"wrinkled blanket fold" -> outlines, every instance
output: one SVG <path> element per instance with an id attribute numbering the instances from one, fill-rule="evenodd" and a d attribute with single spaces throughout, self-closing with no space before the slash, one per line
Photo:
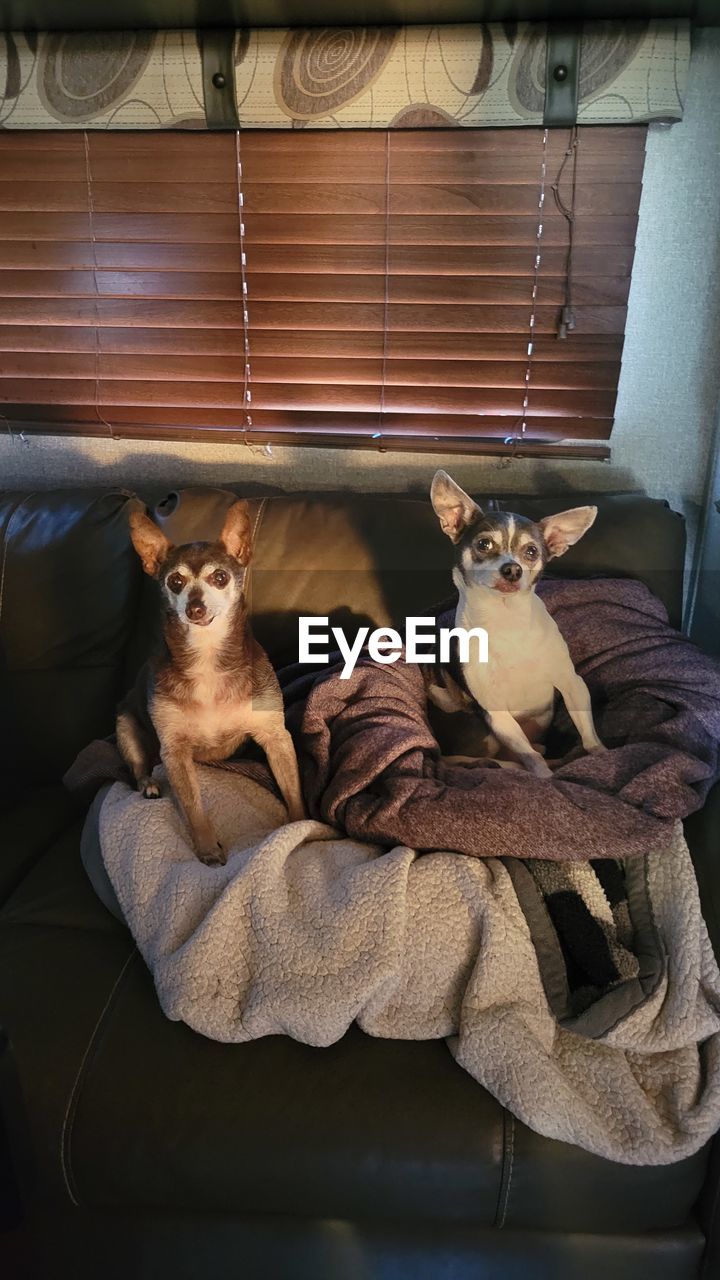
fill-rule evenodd
<path id="1" fill-rule="evenodd" d="M 539 591 L 567 641 L 574 664 L 589 685 L 598 734 L 610 751 L 585 755 L 578 749 L 577 736 L 560 701 L 555 711 L 553 754 L 562 757 L 551 781 L 497 768 L 492 761 L 453 765 L 442 759 L 428 722 L 425 689 L 421 667 L 401 661 L 391 666 L 359 665 L 347 681 L 335 669 L 319 679 L 300 675 L 286 686 L 290 720 L 295 723 L 302 757 L 305 793 L 314 815 L 356 837 L 387 843 L 404 842 L 417 849 L 449 848 L 474 856 L 548 859 L 561 861 L 624 857 L 651 852 L 666 840 L 674 822 L 699 808 L 720 768 L 720 666 L 668 625 L 663 605 L 641 584 L 628 579 L 541 582 Z M 438 625 L 454 625 L 451 612 L 438 618 Z"/>
<path id="2" fill-rule="evenodd" d="M 286 1034 L 311 1045 L 328 1045 L 341 1037 L 354 1020 L 370 1035 L 418 1040 L 445 1037 L 457 1061 L 520 1119 L 539 1132 L 627 1164 L 657 1164 L 682 1159 L 703 1145 L 720 1123 L 720 980 L 701 915 L 692 868 L 678 823 L 653 857 L 634 860 L 639 872 L 632 892 L 642 892 L 656 941 L 645 973 L 620 983 L 579 1014 L 560 1020 L 547 995 L 542 940 L 529 923 L 506 863 L 443 852 L 419 855 L 404 845 L 387 848 L 347 838 L 313 820 L 284 826 L 284 807 L 274 795 L 246 777 L 202 767 L 201 786 L 219 834 L 232 853 L 225 868 L 209 868 L 196 861 L 171 796 L 148 802 L 120 782 L 113 785 L 100 810 L 100 834 L 105 865 L 140 951 L 150 967 L 164 1012 L 216 1040 L 240 1042 L 271 1034 Z"/>

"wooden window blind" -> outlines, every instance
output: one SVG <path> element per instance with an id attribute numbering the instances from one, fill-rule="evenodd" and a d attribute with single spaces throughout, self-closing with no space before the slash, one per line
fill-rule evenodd
<path id="1" fill-rule="evenodd" d="M 127 437 L 209 439 L 500 454 L 607 456 L 617 390 L 644 158 L 645 128 L 629 126 L 545 131 L 541 129 L 202 133 L 0 133 L 0 409 L 10 430 Z M 574 328 L 558 337 L 565 306 Z"/>

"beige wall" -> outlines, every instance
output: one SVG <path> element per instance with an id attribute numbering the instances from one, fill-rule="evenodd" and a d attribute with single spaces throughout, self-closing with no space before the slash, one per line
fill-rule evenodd
<path id="1" fill-rule="evenodd" d="M 136 488 L 186 482 L 225 483 L 263 482 L 285 488 L 427 489 L 435 465 L 446 465 L 465 487 L 477 491 L 560 492 L 566 489 L 645 488 L 651 495 L 667 497 L 694 520 L 704 489 L 712 425 L 720 391 L 720 362 L 717 336 L 720 329 L 720 134 L 720 31 L 707 29 L 695 34 L 686 112 L 683 122 L 668 129 L 653 126 L 650 130 L 626 340 L 610 464 L 513 460 L 278 447 L 269 458 L 262 450 L 238 445 L 132 443 L 32 437 L 26 442 L 0 437 L 0 483 L 3 487 L 119 483 Z"/>

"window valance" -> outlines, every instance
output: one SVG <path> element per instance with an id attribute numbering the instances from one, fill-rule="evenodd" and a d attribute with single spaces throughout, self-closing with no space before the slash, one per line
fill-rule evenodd
<path id="1" fill-rule="evenodd" d="M 221 86 L 232 98 L 233 127 L 252 129 L 322 128 L 513 127 L 543 123 L 548 24 L 508 22 L 472 25 L 342 28 L 245 29 L 231 34 L 231 84 Z M 208 33 L 190 31 L 14 33 L 0 35 L 0 127 L 7 129 L 202 129 L 207 127 L 212 78 L 203 73 L 202 47 L 208 48 Z M 688 21 L 593 21 L 584 24 L 580 51 L 578 124 L 635 124 L 681 118 L 690 50 Z"/>

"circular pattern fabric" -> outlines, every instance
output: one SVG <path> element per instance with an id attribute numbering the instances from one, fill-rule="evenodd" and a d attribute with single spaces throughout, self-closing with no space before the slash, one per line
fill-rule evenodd
<path id="1" fill-rule="evenodd" d="M 455 119 L 447 112 L 438 107 L 424 104 L 415 104 L 405 109 L 390 121 L 389 128 L 444 128 L 453 127 L 456 123 Z"/>
<path id="2" fill-rule="evenodd" d="M 648 29 L 648 21 L 619 23 L 610 21 L 591 24 L 593 32 L 586 32 L 582 41 L 579 68 L 579 101 L 586 101 L 607 88 L 633 60 Z M 544 107 L 546 72 L 546 36 L 543 24 L 531 25 L 518 42 L 515 52 L 508 86 L 509 94 L 519 114 L 543 112 Z"/>
<path id="3" fill-rule="evenodd" d="M 285 113 L 293 117 L 310 118 L 328 115 L 350 102 L 369 87 L 377 77 L 390 53 L 398 32 L 399 27 L 368 27 L 364 28 L 329 28 L 296 30 L 289 33 L 278 55 L 275 78 L 275 94 L 277 103 Z"/>
<path id="4" fill-rule="evenodd" d="M 43 100 L 49 112 L 59 120 L 72 121 L 90 120 L 124 99 L 136 83 L 149 61 L 156 35 L 148 31 L 122 32 L 91 32 L 51 33 L 46 39 L 41 55 L 38 83 Z"/>

